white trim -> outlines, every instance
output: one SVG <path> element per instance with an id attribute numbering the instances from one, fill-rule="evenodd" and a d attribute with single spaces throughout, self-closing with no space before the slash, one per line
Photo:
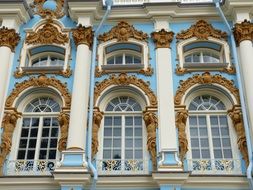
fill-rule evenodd
<path id="1" fill-rule="evenodd" d="M 99 71 L 102 71 L 102 65 L 105 65 L 106 63 L 107 57 L 105 53 L 105 48 L 111 45 L 118 43 L 116 39 L 115 39 L 99 44 L 98 47 L 98 65 Z M 139 41 L 135 39 L 131 38 L 125 43 L 130 43 L 136 44 L 142 47 L 142 54 L 141 58 L 144 69 L 145 70 L 146 70 L 149 64 L 149 56 L 148 51 L 149 53 L 148 43 L 146 42 Z M 116 52 L 115 50 L 116 54 L 118 51 Z M 109 56 L 111 54 L 110 52 Z"/>
<path id="2" fill-rule="evenodd" d="M 197 42 L 210 42 L 221 45 L 222 47 L 220 53 L 220 60 L 223 55 L 224 52 L 224 58 L 223 57 L 222 63 L 223 61 L 224 60 L 226 64 L 227 62 L 227 68 L 229 68 L 231 67 L 230 52 L 228 43 L 225 41 L 217 39 L 212 37 L 208 37 L 208 41 L 199 40 L 195 37 L 193 37 L 191 38 L 186 40 L 180 41 L 177 45 L 177 51 L 179 67 L 182 68 L 184 68 L 185 58 L 185 56 L 189 54 L 188 52 L 191 52 L 195 50 L 190 50 L 186 52 L 184 52 L 183 48 L 187 45 L 196 43 Z M 203 48 L 203 50 L 206 49 L 208 48 Z M 199 47 L 198 49 L 200 49 Z M 192 69 L 194 69 L 193 67 Z"/>

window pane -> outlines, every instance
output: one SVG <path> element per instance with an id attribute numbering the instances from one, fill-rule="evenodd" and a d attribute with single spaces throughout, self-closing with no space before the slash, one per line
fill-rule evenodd
<path id="1" fill-rule="evenodd" d="M 114 128 L 113 132 L 113 136 L 121 136 L 121 128 Z"/>
<path id="2" fill-rule="evenodd" d="M 38 129 L 36 128 L 32 128 L 34 129 L 31 129 L 30 137 L 37 137 L 37 135 Z"/>
<path id="3" fill-rule="evenodd" d="M 121 139 L 114 139 L 113 142 L 113 147 L 121 147 Z"/>
<path id="4" fill-rule="evenodd" d="M 43 121 L 43 126 L 50 126 L 51 122 L 51 118 L 45 118 Z"/>
<path id="5" fill-rule="evenodd" d="M 34 159 L 35 151 L 36 150 L 28 150 L 27 157 L 27 159 Z"/>
<path id="6" fill-rule="evenodd" d="M 40 150 L 39 160 L 40 159 L 46 159 L 47 153 L 47 151 L 45 150 Z"/>
<path id="7" fill-rule="evenodd" d="M 205 159 L 210 158 L 210 155 L 209 150 L 203 150 L 203 148 L 201 152 L 202 154 L 202 158 Z"/>
<path id="8" fill-rule="evenodd" d="M 212 131 L 212 136 L 219 136 L 220 135 L 219 130 L 219 128 L 213 128 L 211 129 Z"/>
<path id="9" fill-rule="evenodd" d="M 112 139 L 104 139 L 104 147 L 111 147 L 112 145 Z"/>
<path id="10" fill-rule="evenodd" d="M 216 147 L 221 147 L 221 143 L 220 138 L 213 138 L 213 146 Z"/>
<path id="11" fill-rule="evenodd" d="M 200 151 L 198 150 L 192 150 L 192 157 L 193 159 L 198 158 L 200 158 Z"/>
<path id="12" fill-rule="evenodd" d="M 116 159 L 121 159 L 121 151 L 119 150 L 113 150 L 113 158 Z"/>
<path id="13" fill-rule="evenodd" d="M 143 158 L 143 154 L 142 150 L 135 150 L 135 159 L 142 159 Z"/>
<path id="14" fill-rule="evenodd" d="M 230 149 L 226 150 L 223 150 L 224 156 L 224 158 L 229 159 L 233 158 L 232 157 L 232 153 Z"/>
<path id="15" fill-rule="evenodd" d="M 142 128 L 135 128 L 135 136 L 142 136 Z"/>
<path id="16" fill-rule="evenodd" d="M 200 143 L 201 141 L 201 147 L 209 147 L 209 144 L 208 139 L 201 139 Z"/>
<path id="17" fill-rule="evenodd" d="M 43 128 L 42 131 L 42 137 L 49 137 L 49 128 Z"/>
<path id="18" fill-rule="evenodd" d="M 21 137 L 28 137 L 29 131 L 29 129 L 23 129 L 22 128 Z"/>
<path id="19" fill-rule="evenodd" d="M 114 125 L 121 126 L 121 117 L 114 117 Z"/>
<path id="20" fill-rule="evenodd" d="M 196 126 L 197 124 L 197 120 L 196 116 L 190 116 L 189 119 L 191 127 L 192 126 Z"/>
<path id="21" fill-rule="evenodd" d="M 198 132 L 197 128 L 190 128 L 190 135 L 193 136 L 198 136 Z"/>
<path id="22" fill-rule="evenodd" d="M 191 138 L 191 146 L 194 147 L 199 147 L 199 139 L 197 138 Z"/>
<path id="23" fill-rule="evenodd" d="M 49 159 L 55 159 L 56 157 L 56 150 L 50 150 L 49 153 Z"/>
<path id="24" fill-rule="evenodd" d="M 133 124 L 133 117 L 126 117 L 125 120 L 127 126 L 132 126 Z"/>
<path id="25" fill-rule="evenodd" d="M 125 146 L 127 147 L 131 147 L 132 149 L 133 145 L 133 139 L 126 139 L 125 142 Z"/>
<path id="26" fill-rule="evenodd" d="M 142 147 L 142 139 L 135 139 L 135 147 Z"/>
<path id="27" fill-rule="evenodd" d="M 230 141 L 230 139 L 228 138 L 223 138 L 222 141 L 223 147 L 230 147 L 231 146 Z"/>
<path id="28" fill-rule="evenodd" d="M 129 55 L 126 55 L 125 58 L 126 64 L 132 64 L 133 62 L 133 56 Z"/>
<path id="29" fill-rule="evenodd" d="M 142 126 L 142 118 L 137 116 L 138 117 L 134 117 L 135 125 L 136 127 L 136 125 L 141 126 Z"/>
<path id="30" fill-rule="evenodd" d="M 25 150 L 19 150 L 17 159 L 25 159 Z"/>
<path id="31" fill-rule="evenodd" d="M 36 139 L 30 139 L 29 142 L 29 148 L 35 148 L 36 146 Z"/>
<path id="32" fill-rule="evenodd" d="M 217 158 L 222 158 L 222 151 L 220 150 L 214 150 L 214 157 Z"/>
<path id="33" fill-rule="evenodd" d="M 41 148 L 47 148 L 48 144 L 48 139 L 42 139 L 41 142 Z"/>
<path id="34" fill-rule="evenodd" d="M 126 136 L 133 136 L 133 128 L 126 128 L 125 132 Z"/>
<path id="35" fill-rule="evenodd" d="M 51 149 L 52 148 L 56 148 L 57 146 L 57 139 L 51 139 L 50 144 Z"/>
<path id="36" fill-rule="evenodd" d="M 105 117 L 104 125 L 107 126 L 112 126 L 112 117 Z"/>
<path id="37" fill-rule="evenodd" d="M 51 131 L 51 137 L 58 137 L 58 128 L 52 128 Z"/>
<path id="38" fill-rule="evenodd" d="M 27 144 L 27 139 L 21 139 L 20 141 L 19 148 L 26 148 Z"/>
<path id="39" fill-rule="evenodd" d="M 126 159 L 133 159 L 133 150 L 125 150 L 125 155 Z"/>
<path id="40" fill-rule="evenodd" d="M 121 54 L 120 56 L 116 56 L 115 60 L 115 64 L 122 64 L 123 62 L 123 56 Z"/>
<path id="41" fill-rule="evenodd" d="M 105 128 L 104 131 L 104 136 L 112 136 L 112 129 L 110 128 Z"/>
<path id="42" fill-rule="evenodd" d="M 200 128 L 199 131 L 201 136 L 207 136 L 207 128 Z"/>
<path id="43" fill-rule="evenodd" d="M 33 118 L 32 121 L 32 126 L 38 126 L 39 124 L 39 118 Z"/>
<path id="44" fill-rule="evenodd" d="M 23 121 L 23 127 L 29 127 L 30 125 L 30 118 L 24 118 Z"/>
<path id="45" fill-rule="evenodd" d="M 134 64 L 141 64 L 141 58 L 137 57 L 134 57 Z"/>
<path id="46" fill-rule="evenodd" d="M 103 158 L 106 159 L 111 159 L 111 151 L 109 150 L 104 150 L 103 153 Z"/>

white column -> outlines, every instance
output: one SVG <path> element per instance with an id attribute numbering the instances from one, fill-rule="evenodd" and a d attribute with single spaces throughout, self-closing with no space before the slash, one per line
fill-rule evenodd
<path id="1" fill-rule="evenodd" d="M 90 67 L 91 53 L 88 46 L 84 44 L 80 44 L 77 48 L 76 59 L 76 63 L 74 73 L 74 80 L 72 93 L 72 97 L 70 115 L 69 132 L 67 145 L 67 149 L 73 148 L 77 148 L 85 150 L 86 144 L 86 136 L 88 108 L 89 92 L 90 71 Z"/>
<path id="2" fill-rule="evenodd" d="M 158 164 L 158 170 L 164 170 L 168 171 L 173 170 L 177 170 L 180 168 L 181 164 L 177 157 L 178 146 L 177 143 L 177 138 L 175 122 L 174 100 L 173 87 L 173 77 L 171 55 L 171 50 L 169 47 L 171 42 L 173 38 L 173 34 L 167 32 L 169 28 L 168 21 L 166 20 L 157 19 L 155 23 L 156 31 L 157 38 L 156 45 L 157 46 L 156 53 L 157 82 L 157 87 L 158 109 L 158 120 L 159 142 L 160 142 L 159 151 L 161 158 Z M 159 44 L 159 40 L 163 41 L 163 38 L 166 39 L 165 35 L 169 35 L 171 39 L 164 44 Z M 163 28 L 166 31 L 161 32 Z M 153 39 L 156 38 L 153 34 Z"/>
<path id="3" fill-rule="evenodd" d="M 241 12 L 236 11 L 236 22 L 239 23 L 235 25 L 235 29 L 234 32 L 240 54 L 240 63 L 242 71 L 241 75 L 243 79 L 245 89 L 245 98 L 246 106 L 245 104 L 248 114 L 248 118 L 249 124 L 251 128 L 251 136 L 253 133 L 253 89 L 252 85 L 253 77 L 253 66 L 252 62 L 253 58 L 253 45 L 252 41 L 253 39 L 252 35 L 253 27 L 253 23 L 249 23 L 250 17 L 250 16 L 248 12 L 239 11 Z"/>
<path id="4" fill-rule="evenodd" d="M 0 47 L 0 56 L 1 60 L 0 69 L 0 121 L 2 121 L 3 114 L 4 112 L 5 102 L 7 95 L 8 88 L 10 79 L 13 59 L 13 55 L 14 55 L 10 47 L 8 47 L 5 43 L 4 45 Z M 15 29 L 17 32 L 19 28 L 19 25 L 17 21 L 13 18 L 4 18 L 2 22 L 2 24 L 1 29 L 2 27 L 6 27 L 9 29 Z M 13 36 L 8 36 L 9 39 L 6 40 L 6 43 L 11 45 L 10 40 L 11 42 L 11 38 L 15 38 L 14 34 Z M 8 42 L 7 40 L 9 40 L 9 44 Z M 1 33 L 0 35 L 1 37 Z"/>

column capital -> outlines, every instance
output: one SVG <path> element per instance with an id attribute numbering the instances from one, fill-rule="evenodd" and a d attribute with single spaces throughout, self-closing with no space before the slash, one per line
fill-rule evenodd
<path id="1" fill-rule="evenodd" d="M 8 29 L 8 28 L 4 26 L 5 27 L 0 28 L 0 46 L 5 46 L 10 48 L 13 53 L 14 51 L 16 46 L 17 46 L 20 39 L 20 37 L 18 33 L 16 33 L 15 29 Z"/>
<path id="2" fill-rule="evenodd" d="M 88 45 L 90 49 L 91 48 L 93 41 L 94 31 L 93 33 L 92 28 L 91 26 L 87 27 L 81 25 L 81 24 L 77 26 L 78 27 L 72 30 L 73 34 L 73 38 L 76 45 L 77 46 L 83 44 L 87 45 L 87 47 Z"/>
<path id="3" fill-rule="evenodd" d="M 250 22 L 245 19 L 243 22 L 235 24 L 235 26 L 233 30 L 235 38 L 237 45 L 238 46 L 239 46 L 241 42 L 246 40 L 253 41 L 253 23 Z"/>
<path id="4" fill-rule="evenodd" d="M 151 35 L 155 44 L 156 44 L 156 48 L 170 48 L 170 45 L 172 41 L 174 36 L 174 32 L 171 31 L 169 32 L 164 29 L 161 29 L 161 30 L 157 32 L 153 32 Z"/>

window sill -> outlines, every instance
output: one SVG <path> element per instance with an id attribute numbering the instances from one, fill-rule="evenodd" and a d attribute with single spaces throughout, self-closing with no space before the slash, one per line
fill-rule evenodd
<path id="1" fill-rule="evenodd" d="M 72 74 L 72 70 L 71 70 L 69 65 L 65 71 L 63 67 L 64 66 L 44 66 L 40 67 L 21 67 L 21 69 L 18 68 L 14 73 L 14 77 L 16 78 L 20 78 L 24 76 L 35 74 L 53 74 L 60 75 L 64 77 L 69 78 Z"/>
<path id="2" fill-rule="evenodd" d="M 235 68 L 227 63 L 184 63 L 184 67 L 180 67 L 178 64 L 175 72 L 178 75 L 182 75 L 187 73 L 203 71 L 215 71 L 224 72 L 230 74 L 235 74 Z"/>
<path id="3" fill-rule="evenodd" d="M 153 70 L 149 65 L 145 70 L 143 64 L 140 64 L 136 65 L 102 65 L 100 70 L 98 66 L 97 66 L 95 71 L 95 75 L 97 78 L 107 74 L 114 73 L 123 73 L 121 72 L 128 73 L 133 72 L 145 75 L 146 76 L 152 76 L 153 72 Z"/>

